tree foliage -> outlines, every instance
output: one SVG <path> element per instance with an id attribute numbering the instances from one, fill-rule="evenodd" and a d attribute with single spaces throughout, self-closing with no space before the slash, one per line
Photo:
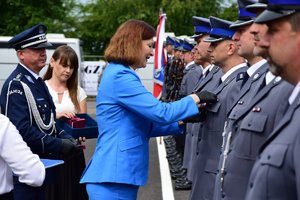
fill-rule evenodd
<path id="1" fill-rule="evenodd" d="M 72 11 L 76 7 L 76 3 L 72 0 L 55 0 L 47 1 L 25 0 L 1 0 L 0 3 L 1 10 L 0 15 L 1 22 L 0 25 L 0 35 L 5 35 L 10 36 L 20 32 L 31 26 L 36 24 L 41 23 L 45 24 L 48 28 L 48 32 L 63 33 L 68 33 L 74 31 L 75 21 L 75 17 Z"/>
<path id="2" fill-rule="evenodd" d="M 79 37 L 83 42 L 83 46 L 84 54 L 95 55 L 102 55 L 111 37 L 119 26 L 128 19 L 136 19 L 143 20 L 156 27 L 158 23 L 160 10 L 167 14 L 166 31 L 175 33 L 175 35 L 193 35 L 192 15 L 204 17 L 215 16 L 230 20 L 235 20 L 237 15 L 237 7 L 235 3 L 230 7 L 224 7 L 223 0 L 91 0 L 85 4 L 80 4 L 75 0 L 55 0 L 47 1 L 25 0 L 1 0 L 0 5 L 1 9 L 0 16 L 2 22 L 0 25 L 0 35 L 13 35 L 37 23 L 44 23 L 48 28 L 48 32 L 57 33 L 63 33 L 69 37 Z"/>

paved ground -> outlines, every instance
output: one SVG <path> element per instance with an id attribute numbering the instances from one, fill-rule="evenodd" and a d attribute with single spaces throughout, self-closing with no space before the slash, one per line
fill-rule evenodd
<path id="1" fill-rule="evenodd" d="M 162 194 L 161 176 L 160 172 L 158 154 L 156 139 L 154 138 L 150 140 L 150 149 L 149 172 L 149 178 L 146 186 L 140 187 L 140 189 L 138 195 L 138 200 L 171 200 L 167 198 L 163 199 Z M 87 162 L 89 161 L 93 153 L 96 142 L 96 139 L 90 139 L 86 141 L 87 150 L 86 148 L 85 153 L 85 157 Z M 186 200 L 188 199 L 189 191 L 177 191 L 173 190 L 174 192 L 174 196 L 175 200 Z M 93 98 L 89 98 L 88 101 L 88 113 L 93 117 L 95 117 L 95 99 Z M 173 182 L 173 189 L 174 187 L 174 180 Z"/>

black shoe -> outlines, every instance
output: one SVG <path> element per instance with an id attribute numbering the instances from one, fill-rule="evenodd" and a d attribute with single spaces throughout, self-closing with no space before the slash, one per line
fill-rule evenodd
<path id="1" fill-rule="evenodd" d="M 183 183 L 175 183 L 175 190 L 191 190 L 192 186 L 192 182 L 188 181 L 187 181 Z"/>
<path id="2" fill-rule="evenodd" d="M 182 183 L 183 183 L 189 180 L 185 177 L 180 177 L 182 178 L 176 178 L 175 183 L 179 183 L 177 184 Z"/>

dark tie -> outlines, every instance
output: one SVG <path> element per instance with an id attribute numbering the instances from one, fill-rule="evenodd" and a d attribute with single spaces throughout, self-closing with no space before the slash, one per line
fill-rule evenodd
<path id="1" fill-rule="evenodd" d="M 223 84 L 222 83 L 222 79 L 220 77 L 219 81 L 219 85 Z"/>
<path id="2" fill-rule="evenodd" d="M 244 72 L 242 83 L 241 87 L 243 87 L 245 83 L 246 83 L 249 78 L 249 76 L 247 72 Z"/>
<path id="3" fill-rule="evenodd" d="M 208 75 L 209 71 L 208 69 L 203 75 L 202 77 L 203 79 Z"/>
<path id="4" fill-rule="evenodd" d="M 261 84 L 260 84 L 258 89 L 256 93 L 259 93 L 266 85 L 266 80 L 264 77 Z"/>

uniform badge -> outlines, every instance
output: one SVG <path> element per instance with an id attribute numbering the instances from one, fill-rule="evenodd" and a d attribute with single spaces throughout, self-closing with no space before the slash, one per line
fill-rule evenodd
<path id="1" fill-rule="evenodd" d="M 259 78 L 260 74 L 258 73 L 254 75 L 253 80 L 255 80 Z"/>
<path id="2" fill-rule="evenodd" d="M 261 108 L 259 107 L 254 107 L 252 110 L 252 112 L 260 112 L 261 110 Z"/>

